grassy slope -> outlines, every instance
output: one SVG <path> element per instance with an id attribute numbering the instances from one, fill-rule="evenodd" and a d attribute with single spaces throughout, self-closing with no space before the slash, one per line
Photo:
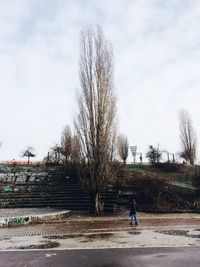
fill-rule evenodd
<path id="1" fill-rule="evenodd" d="M 165 177 L 172 181 L 172 184 L 169 184 L 168 189 L 167 198 L 172 200 L 171 201 L 178 204 L 178 206 L 177 204 L 178 209 L 189 210 L 193 209 L 196 210 L 200 208 L 194 207 L 192 207 L 192 203 L 197 202 L 198 202 L 200 206 L 200 196 L 196 194 L 195 190 L 190 188 L 187 188 L 187 185 L 191 186 L 191 178 L 182 173 L 178 172 L 161 171 L 152 167 L 151 165 L 143 164 L 131 164 L 127 166 L 129 166 L 130 170 L 135 172 L 149 174 L 147 173 L 152 173 L 157 174 L 160 176 Z M 166 203 L 160 205 L 164 208 L 165 206 L 166 208 Z M 187 204 L 185 206 L 185 203 L 189 203 Z"/>
<path id="2" fill-rule="evenodd" d="M 165 172 L 154 169 L 151 165 L 141 164 L 130 164 L 129 167 L 132 171 L 144 172 L 146 173 L 151 172 L 156 173 L 170 179 L 172 179 L 178 182 L 183 183 L 191 183 L 191 179 L 185 175 L 181 173 L 175 172 Z"/>

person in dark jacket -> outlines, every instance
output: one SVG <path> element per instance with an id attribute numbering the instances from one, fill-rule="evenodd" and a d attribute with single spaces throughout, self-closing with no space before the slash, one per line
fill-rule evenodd
<path id="1" fill-rule="evenodd" d="M 130 205 L 130 210 L 129 215 L 131 220 L 130 224 L 133 225 L 133 220 L 134 222 L 134 224 L 137 226 L 139 224 L 136 213 L 137 213 L 137 205 L 135 200 L 133 200 L 135 199 L 131 200 Z"/>

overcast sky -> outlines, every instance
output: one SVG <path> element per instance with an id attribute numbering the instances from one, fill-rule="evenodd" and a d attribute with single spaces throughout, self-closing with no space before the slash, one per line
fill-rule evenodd
<path id="1" fill-rule="evenodd" d="M 182 108 L 187 109 L 191 116 L 198 136 L 200 137 L 200 115 L 199 111 L 200 101 L 200 0 L 192 0 L 78 0 L 0 0 L 0 135 L 0 139 L 3 143 L 0 152 L 0 160 L 20 159 L 21 151 L 28 146 L 33 146 L 37 155 L 36 160 L 42 159 L 50 147 L 59 142 L 62 128 L 67 124 L 72 126 L 76 108 L 76 96 L 80 88 L 78 74 L 79 46 L 80 30 L 86 25 L 101 25 L 106 37 L 113 44 L 115 70 L 114 74 L 115 90 L 117 96 L 118 118 L 120 132 L 127 135 L 130 145 L 137 145 L 138 151 L 146 153 L 149 145 L 155 145 L 160 144 L 161 148 L 175 153 L 180 150 L 178 122 L 178 111 Z"/>

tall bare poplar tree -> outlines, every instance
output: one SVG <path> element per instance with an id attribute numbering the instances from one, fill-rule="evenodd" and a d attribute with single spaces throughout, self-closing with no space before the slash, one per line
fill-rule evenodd
<path id="1" fill-rule="evenodd" d="M 195 131 L 193 127 L 192 122 L 190 115 L 186 110 L 182 109 L 179 114 L 179 119 L 180 137 L 182 148 L 182 152 L 181 150 L 180 156 L 183 158 L 192 165 L 194 165 L 196 157 L 197 147 L 197 139 Z"/>
<path id="2" fill-rule="evenodd" d="M 76 135 L 79 139 L 81 149 L 80 154 L 82 165 L 82 176 L 84 179 L 86 185 L 90 191 L 92 210 L 98 213 L 102 210 L 101 199 L 101 193 L 111 177 L 111 167 L 115 149 L 116 123 L 115 114 L 116 116 L 116 101 L 113 92 L 113 57 L 111 45 L 105 38 L 101 28 L 97 25 L 96 29 L 89 28 L 85 29 L 81 32 L 81 47 L 79 67 L 80 67 L 80 76 L 81 92 L 78 98 L 78 103 L 79 113 L 75 122 Z"/>
<path id="3" fill-rule="evenodd" d="M 119 135 L 118 138 L 118 152 L 121 159 L 121 161 L 122 159 L 125 165 L 126 163 L 126 161 L 128 157 L 128 153 L 129 145 L 127 137 L 123 135 Z"/>
<path id="4" fill-rule="evenodd" d="M 72 157 L 73 143 L 73 137 L 69 126 L 67 124 L 63 129 L 61 135 L 61 143 L 62 153 L 65 159 L 65 163 L 66 165 L 72 161 Z"/>

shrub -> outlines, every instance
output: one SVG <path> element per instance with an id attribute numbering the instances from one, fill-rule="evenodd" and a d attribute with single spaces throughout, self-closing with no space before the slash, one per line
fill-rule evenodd
<path id="1" fill-rule="evenodd" d="M 157 148 L 152 146 L 152 145 L 149 146 L 149 150 L 146 155 L 146 157 L 150 160 L 148 161 L 152 163 L 159 162 L 161 160 L 162 156 L 162 152 L 159 148 L 159 145 Z"/>
<path id="2" fill-rule="evenodd" d="M 128 167 L 120 162 L 116 162 L 118 161 L 114 162 L 113 161 L 112 168 L 112 176 L 113 174 L 112 180 L 114 180 L 116 179 L 117 186 L 120 188 L 124 188 L 122 187 L 126 186 L 128 179 L 129 181 L 130 175 L 130 171 Z"/>
<path id="3" fill-rule="evenodd" d="M 155 163 L 154 162 L 153 167 L 161 171 L 168 172 L 179 172 L 180 168 L 180 164 L 175 163 L 171 163 L 165 162 L 167 163 Z"/>
<path id="4" fill-rule="evenodd" d="M 193 174 L 192 177 L 192 184 L 196 187 L 197 191 L 197 195 L 198 194 L 200 193 L 200 166 L 198 165 L 197 164 L 194 168 Z"/>

